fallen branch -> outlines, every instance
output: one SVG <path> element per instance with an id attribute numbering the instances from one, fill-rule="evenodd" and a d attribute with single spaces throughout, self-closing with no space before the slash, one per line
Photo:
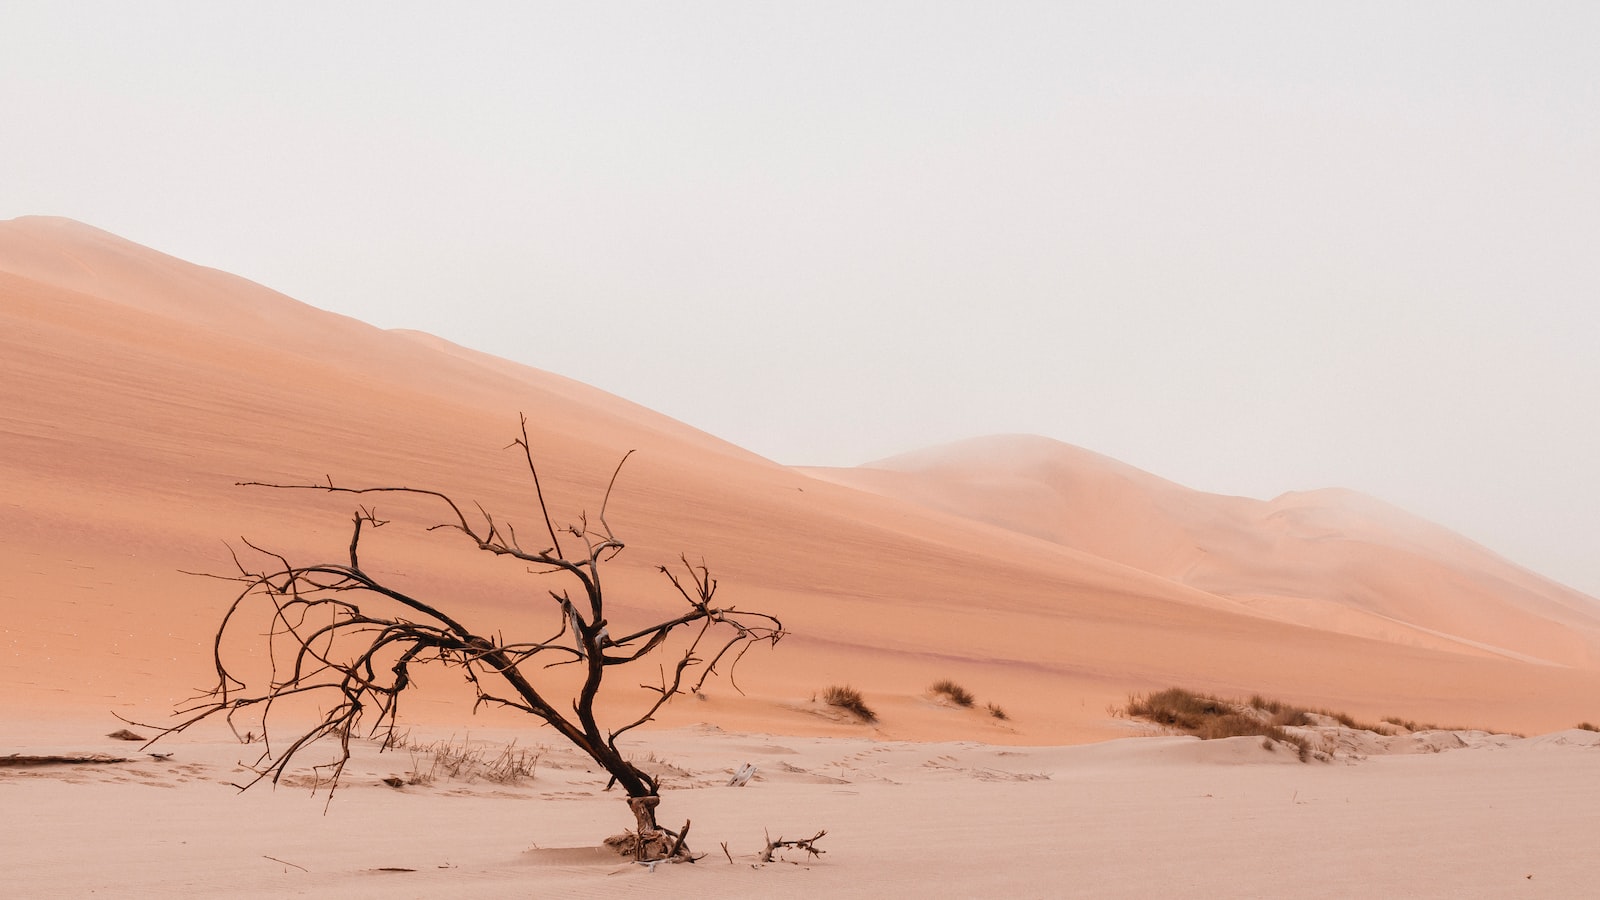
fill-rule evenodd
<path id="1" fill-rule="evenodd" d="M 667 854 L 667 858 L 677 858 L 682 849 L 691 824 L 691 820 L 686 820 L 685 824 L 678 834 L 675 838 Z"/>
<path id="2" fill-rule="evenodd" d="M 795 840 L 785 840 L 781 838 L 777 840 L 770 839 L 770 834 L 767 835 L 768 839 L 767 846 L 760 856 L 760 862 L 771 862 L 775 851 L 788 848 L 804 849 L 810 857 L 818 857 L 825 851 L 815 847 L 815 842 L 826 834 L 826 830 L 821 830 L 810 838 Z"/>
<path id="3" fill-rule="evenodd" d="M 288 866 L 301 870 L 303 872 L 310 872 L 307 868 L 294 863 L 271 856 L 263 854 L 263 858 Z"/>
<path id="4" fill-rule="evenodd" d="M 90 754 L 43 755 L 11 754 L 0 758 L 0 767 L 21 767 L 63 764 L 105 764 L 130 762 L 129 758 L 96 753 Z"/>

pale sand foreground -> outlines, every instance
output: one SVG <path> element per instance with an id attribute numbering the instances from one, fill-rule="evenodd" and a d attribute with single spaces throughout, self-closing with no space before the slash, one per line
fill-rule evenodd
<path id="1" fill-rule="evenodd" d="M 8 897 L 312 896 L 317 897 L 736 896 L 1283 897 L 1571 897 L 1592 895 L 1600 822 L 1600 735 L 1574 730 L 1530 739 L 1444 732 L 1406 739 L 1398 746 L 1421 750 L 1465 742 L 1464 750 L 1355 757 L 1304 764 L 1249 737 L 1205 743 L 1182 737 L 1138 737 L 1075 747 L 1005 747 L 970 743 L 917 743 L 733 733 L 704 725 L 641 734 L 636 758 L 665 775 L 663 821 L 693 820 L 690 843 L 706 856 L 696 865 L 639 866 L 582 850 L 630 823 L 620 797 L 603 792 L 604 776 L 561 747 L 546 746 L 534 778 L 515 785 L 442 778 L 427 786 L 387 787 L 379 779 L 429 765 L 427 758 L 363 745 L 330 805 L 302 784 L 235 792 L 249 749 L 215 734 L 157 744 L 171 759 L 147 759 L 135 745 L 99 738 L 94 724 L 56 721 L 7 731 L 0 755 L 74 750 L 136 756 L 131 764 L 0 769 L 0 845 Z M 819 860 L 791 851 L 785 863 L 757 864 L 764 834 L 802 838 L 826 828 Z M 761 771 L 747 788 L 727 788 L 728 773 L 747 760 Z M 473 732 L 473 740 L 528 742 L 541 732 Z"/>

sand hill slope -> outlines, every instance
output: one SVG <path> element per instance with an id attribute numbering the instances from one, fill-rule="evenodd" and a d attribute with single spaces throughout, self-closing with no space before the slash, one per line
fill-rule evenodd
<path id="1" fill-rule="evenodd" d="M 1467 645 L 1534 662 L 1593 667 L 1600 659 L 1597 607 L 1593 599 L 1520 568 L 1456 534 L 1375 499 L 1340 489 L 1294 492 L 1266 501 L 1197 492 L 1092 452 L 1041 437 L 997 435 L 914 452 L 853 469 L 813 470 L 818 476 L 1117 561 L 1194 588 L 1241 601 L 1264 615 L 1332 630 L 1423 646 Z"/>
<path id="2" fill-rule="evenodd" d="M 183 571 L 226 571 L 239 535 L 296 557 L 341 558 L 350 504 L 234 486 L 243 479 L 432 486 L 527 522 L 532 496 L 518 459 L 502 450 L 526 413 L 558 519 L 593 509 L 619 457 L 636 449 L 611 500 L 610 521 L 629 545 L 611 580 L 619 616 L 658 614 L 674 601 L 652 569 L 686 551 L 707 562 L 742 606 L 778 612 L 794 637 L 745 663 L 741 696 L 725 687 L 668 715 L 782 732 L 860 733 L 866 726 L 835 720 L 811 698 L 827 684 L 853 682 L 880 711 L 880 736 L 1051 743 L 1119 733 L 1105 709 L 1130 691 L 1181 683 L 1203 689 L 1278 694 L 1303 703 L 1537 731 L 1572 725 L 1599 686 L 1593 604 L 1433 531 L 1372 527 L 1369 513 L 1294 497 L 1266 503 L 1198 497 L 1107 463 L 1067 505 L 983 493 L 968 476 L 995 463 L 992 451 L 952 471 L 921 464 L 822 475 L 781 466 L 602 391 L 414 333 L 389 332 L 312 308 L 258 285 L 166 256 L 73 221 L 31 217 L 0 223 L 0 614 L 0 707 L 33 712 L 112 709 L 149 718 L 207 682 L 206 648 L 229 587 Z M 366 561 L 486 631 L 546 630 L 549 609 L 531 575 L 424 532 L 405 510 Z M 923 694 L 928 682 L 948 676 L 1008 709 L 1010 721 L 941 706 Z M 1347 571 L 1360 589 L 1308 590 Z M 443 695 L 419 715 L 454 716 Z M 530 311 L 529 346 L 540 339 Z M 1052 487 L 1076 491 L 1073 475 Z"/>

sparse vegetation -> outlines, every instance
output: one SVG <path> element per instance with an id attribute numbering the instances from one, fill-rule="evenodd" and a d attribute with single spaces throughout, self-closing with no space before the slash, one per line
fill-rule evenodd
<path id="1" fill-rule="evenodd" d="M 1128 715 L 1149 720 L 1207 740 L 1241 736 L 1262 736 L 1270 741 L 1287 743 L 1295 746 L 1302 761 L 1310 760 L 1312 750 L 1310 742 L 1303 737 L 1285 732 L 1282 726 L 1274 723 L 1279 717 L 1303 715 L 1304 711 L 1280 705 L 1277 712 L 1270 711 L 1265 703 L 1257 706 L 1253 697 L 1251 704 L 1243 704 L 1178 688 L 1170 688 L 1153 694 L 1130 696 L 1126 710 Z"/>
<path id="2" fill-rule="evenodd" d="M 823 694 L 823 700 L 829 705 L 851 712 L 868 724 L 877 722 L 877 714 L 866 705 L 860 692 L 849 686 L 839 686 L 835 685 L 826 689 Z"/>
<path id="3" fill-rule="evenodd" d="M 390 741 L 385 749 L 405 749 L 410 751 L 413 767 L 406 774 L 405 783 L 413 785 L 430 785 L 441 778 L 471 782 L 479 780 L 510 785 L 534 778 L 544 748 L 517 748 L 515 741 L 498 747 L 486 744 L 473 744 L 470 740 L 453 738 L 421 744 L 411 742 L 409 734 Z"/>
<path id="4" fill-rule="evenodd" d="M 1178 688 L 1171 688 L 1154 694 L 1130 696 L 1127 706 L 1121 709 L 1110 708 L 1111 712 L 1144 719 L 1205 739 L 1261 734 L 1273 741 L 1285 741 L 1300 748 L 1300 758 L 1304 761 L 1312 755 L 1309 742 L 1301 736 L 1285 732 L 1283 728 L 1320 726 L 1331 720 L 1348 729 L 1383 735 L 1402 729 L 1409 732 L 1428 731 L 1469 731 L 1475 729 L 1442 727 L 1391 716 L 1383 719 L 1381 725 L 1363 723 L 1344 713 L 1320 709 L 1307 709 L 1256 694 L 1243 703 Z M 1577 727 L 1600 731 L 1586 723 Z"/>
<path id="5" fill-rule="evenodd" d="M 1577 729 L 1593 732 L 1600 732 L 1600 728 L 1593 724 L 1587 721 L 1584 721 L 1575 726 Z"/>
<path id="6" fill-rule="evenodd" d="M 976 698 L 968 691 L 949 679 L 944 679 L 935 683 L 929 688 L 930 692 L 944 697 L 956 705 L 965 708 L 973 707 Z"/>
<path id="7" fill-rule="evenodd" d="M 1286 705 L 1281 701 L 1274 699 L 1268 699 L 1259 694 L 1255 694 L 1250 698 L 1249 705 L 1251 708 L 1274 714 L 1282 712 Z"/>
<path id="8" fill-rule="evenodd" d="M 1385 723 L 1396 726 L 1410 732 L 1431 731 L 1464 731 L 1477 730 L 1471 728 L 1442 726 L 1431 723 L 1419 723 L 1414 720 L 1409 720 L 1389 715 L 1381 720 Z M 1380 730 L 1375 728 L 1369 728 L 1366 730 Z"/>
<path id="9" fill-rule="evenodd" d="M 997 704 L 991 702 L 986 705 L 986 709 L 993 718 L 1004 721 L 1009 719 L 1007 713 Z"/>

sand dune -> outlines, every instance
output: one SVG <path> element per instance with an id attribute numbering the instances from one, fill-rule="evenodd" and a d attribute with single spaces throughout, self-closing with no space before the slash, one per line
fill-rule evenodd
<path id="1" fill-rule="evenodd" d="M 118 755 L 128 762 L 0 767 L 7 886 L 20 896 L 441 896 L 618 896 L 1352 896 L 1577 896 L 1589 886 L 1598 745 L 1592 732 L 1564 729 L 1591 714 L 1600 678 L 1595 603 L 1375 500 L 1324 490 L 1263 501 L 1203 495 L 1100 456 L 1038 438 L 988 438 L 849 470 L 791 469 L 574 381 L 409 332 L 386 332 L 67 220 L 26 218 L 0 225 L 0 757 Z M 519 458 L 503 451 L 525 413 L 554 514 L 567 521 L 594 509 L 619 458 L 631 449 L 607 517 L 629 546 L 607 575 L 614 623 L 659 616 L 676 602 L 652 568 L 686 551 L 710 565 L 740 606 L 779 613 L 793 636 L 745 661 L 739 685 L 678 702 L 629 746 L 665 779 L 663 819 L 693 818 L 700 864 L 646 869 L 596 854 L 596 842 L 631 822 L 592 766 L 513 715 L 468 715 L 451 675 L 430 675 L 407 714 L 416 742 L 457 738 L 536 749 L 537 772 L 504 785 L 469 776 L 416 778 L 430 757 L 360 742 L 348 778 L 324 816 L 311 769 L 296 770 L 281 788 L 236 794 L 249 748 L 217 726 L 169 739 L 162 760 L 104 736 L 121 716 L 158 721 L 211 677 L 206 650 L 232 586 L 185 572 L 226 572 L 243 536 L 303 561 L 342 559 L 351 507 L 341 499 L 235 486 L 249 480 L 437 487 L 535 529 L 536 507 Z M 1173 684 L 1386 716 L 1520 730 L 1536 738 L 1438 730 L 1385 737 L 1330 728 L 1316 738 L 1334 759 L 1310 764 L 1257 737 L 1198 743 L 1111 714 L 1128 693 Z M 363 566 L 486 631 L 545 634 L 552 610 L 536 577 L 425 530 L 431 515 L 398 502 L 382 509 L 394 522 L 364 545 Z M 764 831 L 798 837 L 825 828 L 824 855 L 759 863 Z M 819 689 L 844 682 L 860 688 L 881 719 L 871 727 L 816 700 Z M 934 699 L 927 686 L 949 677 L 1011 714 L 1005 721 Z M 727 774 L 746 761 L 760 768 L 749 788 L 725 788 Z"/>
<path id="2" fill-rule="evenodd" d="M 813 470 L 818 476 L 1114 560 L 1200 590 L 1241 601 L 1262 614 L 1287 621 L 1389 641 L 1468 652 L 1472 647 L 1531 662 L 1594 667 L 1600 658 L 1600 607 L 1590 598 L 1520 568 L 1452 532 L 1369 497 L 1338 489 L 1289 493 L 1269 501 L 1209 494 L 1189 489 L 1080 448 L 1038 437 L 1007 436 L 976 439 L 912 453 L 853 469 Z"/>
<path id="3" fill-rule="evenodd" d="M 532 499 L 517 459 L 501 450 L 527 413 L 556 515 L 571 519 L 594 506 L 620 455 L 636 448 L 612 499 L 611 521 L 630 545 L 613 576 L 624 609 L 640 615 L 673 602 L 651 569 L 685 551 L 705 558 L 742 606 L 779 612 L 795 636 L 744 667 L 745 697 L 725 689 L 675 717 L 692 721 L 714 712 L 733 727 L 776 732 L 850 734 L 866 728 L 810 714 L 810 697 L 827 684 L 852 682 L 882 710 L 879 737 L 1051 743 L 1117 735 L 1106 709 L 1132 691 L 1178 683 L 1232 693 L 1264 692 L 1372 717 L 1388 714 L 1540 732 L 1573 724 L 1598 686 L 1594 604 L 1424 523 L 1336 494 L 1293 495 L 1270 502 L 1201 496 L 1131 468 L 1038 441 L 1003 440 L 841 473 L 788 469 L 594 388 L 413 333 L 388 332 L 317 310 L 242 279 L 180 261 L 73 221 L 29 218 L 0 223 L 0 463 L 6 653 L 0 660 L 1 703 L 15 710 L 109 708 L 149 717 L 205 681 L 204 649 L 225 592 L 182 571 L 223 571 L 239 535 L 293 554 L 339 558 L 349 506 L 233 486 L 242 479 L 426 485 L 526 518 Z M 488 629 L 531 627 L 528 575 L 424 538 L 416 527 L 387 537 L 391 568 L 420 589 L 453 592 L 464 616 Z M 1010 711 L 1009 722 L 937 707 L 923 691 L 946 676 Z M 448 706 L 422 704 L 418 713 L 449 718 Z"/>

